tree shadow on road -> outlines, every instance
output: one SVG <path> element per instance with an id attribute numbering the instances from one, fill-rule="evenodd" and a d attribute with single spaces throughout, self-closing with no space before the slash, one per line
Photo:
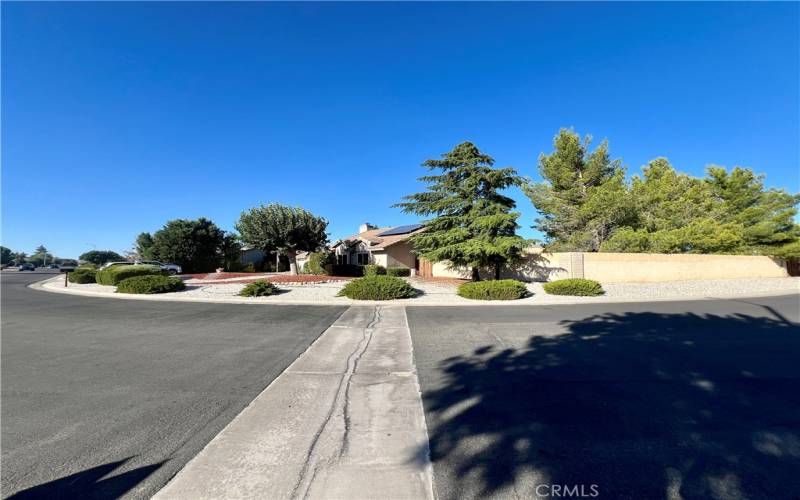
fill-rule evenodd
<path id="1" fill-rule="evenodd" d="M 113 476 L 107 477 L 116 470 L 123 467 L 133 456 L 122 460 L 101 465 L 67 476 L 20 491 L 7 498 L 11 500 L 16 500 L 86 498 L 108 499 L 121 497 L 159 468 L 165 462 L 161 462 L 132 469 Z"/>
<path id="2" fill-rule="evenodd" d="M 443 379 L 433 387 L 423 387 L 431 454 L 441 498 L 504 496 L 530 498 L 553 493 L 548 488 L 536 490 L 536 485 L 584 485 L 586 495 L 594 483 L 601 498 L 800 498 L 800 328 L 773 311 L 773 317 L 638 313 L 600 315 L 577 321 L 563 322 L 564 334 L 553 336 L 531 336 L 524 349 L 481 346 L 469 355 L 446 359 L 439 365 Z"/>

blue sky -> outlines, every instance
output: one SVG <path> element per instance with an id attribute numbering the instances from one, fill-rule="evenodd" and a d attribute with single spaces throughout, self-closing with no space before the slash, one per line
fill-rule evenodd
<path id="1" fill-rule="evenodd" d="M 611 152 L 635 172 L 652 157 L 667 156 L 678 169 L 700 175 L 707 164 L 748 166 L 767 175 L 767 185 L 798 191 L 800 84 L 800 3 L 410 3 L 2 3 L 2 245 L 29 252 L 41 242 L 59 256 L 74 257 L 92 247 L 124 251 L 140 231 L 155 231 L 168 219 L 208 217 L 230 231 L 242 210 L 269 201 L 299 205 L 327 218 L 332 238 L 349 235 L 363 220 L 385 226 L 416 221 L 389 206 L 419 189 L 420 163 L 470 139 L 503 165 L 536 179 L 538 153 L 551 150 L 552 137 L 562 126 L 610 140 Z M 515 191 L 525 237 L 537 236 L 530 228 L 537 213 L 522 193 Z"/>

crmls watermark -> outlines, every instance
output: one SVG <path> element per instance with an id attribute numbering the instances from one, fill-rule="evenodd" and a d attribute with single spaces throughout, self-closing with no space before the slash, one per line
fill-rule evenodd
<path id="1" fill-rule="evenodd" d="M 536 496 L 547 498 L 594 498 L 600 495 L 598 485 L 594 484 L 587 485 L 581 484 L 566 485 L 554 484 L 538 484 L 535 489 Z"/>

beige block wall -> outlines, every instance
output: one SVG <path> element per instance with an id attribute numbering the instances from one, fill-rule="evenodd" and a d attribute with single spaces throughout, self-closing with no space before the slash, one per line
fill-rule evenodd
<path id="1" fill-rule="evenodd" d="M 596 280 L 602 283 L 627 282 L 655 282 L 747 278 L 776 278 L 789 276 L 782 262 L 763 256 L 677 254 L 589 253 L 544 253 L 539 249 L 529 251 L 529 256 L 519 269 L 503 269 L 502 277 L 518 279 L 525 281 L 549 281 L 572 277 L 582 277 Z M 469 279 L 470 275 L 469 269 L 451 269 L 447 263 L 433 263 L 433 276 Z M 491 277 L 491 271 L 482 271 L 482 276 Z"/>
<path id="2" fill-rule="evenodd" d="M 584 253 L 584 274 L 586 278 L 608 283 L 619 282 L 652 282 L 718 279 L 787 277 L 788 273 L 782 263 L 765 256 L 719 255 L 677 254 L 633 254 L 611 253 Z"/>

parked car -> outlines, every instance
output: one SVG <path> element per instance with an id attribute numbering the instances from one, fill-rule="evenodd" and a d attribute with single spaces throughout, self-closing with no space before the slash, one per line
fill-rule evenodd
<path id="1" fill-rule="evenodd" d="M 152 265 L 157 266 L 167 271 L 171 275 L 182 274 L 182 269 L 180 265 L 169 263 L 163 263 L 159 261 L 145 260 L 138 260 L 134 263 L 144 265 Z"/>
<path id="2" fill-rule="evenodd" d="M 33 271 L 36 269 L 35 268 L 32 264 L 28 263 L 24 263 L 24 264 L 19 265 L 18 270 L 21 271 Z"/>
<path id="3" fill-rule="evenodd" d="M 102 265 L 99 269 L 105 269 L 113 266 L 128 265 L 133 265 L 133 263 L 131 262 L 125 261 L 121 261 L 119 262 L 108 262 Z"/>
<path id="4" fill-rule="evenodd" d="M 49 269 L 60 269 L 59 265 L 53 264 L 51 264 L 47 266 Z"/>

